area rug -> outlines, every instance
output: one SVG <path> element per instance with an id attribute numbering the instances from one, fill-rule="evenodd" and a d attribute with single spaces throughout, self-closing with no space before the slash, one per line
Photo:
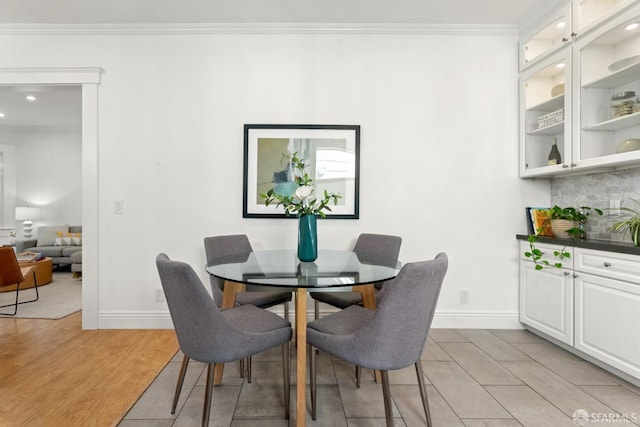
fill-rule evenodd
<path id="1" fill-rule="evenodd" d="M 38 301 L 18 305 L 17 315 L 10 317 L 22 318 L 59 319 L 81 310 L 82 306 L 82 280 L 73 278 L 71 273 L 62 272 L 58 273 L 54 273 L 52 282 L 46 285 L 38 287 L 39 297 Z M 0 293 L 0 305 L 10 304 L 15 301 L 15 292 Z M 20 291 L 20 301 L 32 299 L 36 296 L 33 288 Z M 13 311 L 13 307 L 5 307 L 0 309 L 4 313 Z M 1 316 L 0 318 L 6 318 L 11 316 Z"/>

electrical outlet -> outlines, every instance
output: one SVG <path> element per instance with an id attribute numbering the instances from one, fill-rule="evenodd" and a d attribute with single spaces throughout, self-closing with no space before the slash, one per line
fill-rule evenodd
<path id="1" fill-rule="evenodd" d="M 115 200 L 113 204 L 113 213 L 115 214 L 119 214 L 119 215 L 123 214 L 123 204 L 124 204 L 123 200 Z"/>
<path id="2" fill-rule="evenodd" d="M 162 289 L 161 288 L 157 288 L 156 291 L 156 302 L 163 302 L 165 301 L 165 297 Z"/>
<path id="3" fill-rule="evenodd" d="M 610 214 L 615 215 L 619 215 L 620 213 L 620 200 L 610 200 L 609 206 L 610 212 Z"/>
<path id="4" fill-rule="evenodd" d="M 460 303 L 469 303 L 469 289 L 461 289 L 460 292 Z"/>

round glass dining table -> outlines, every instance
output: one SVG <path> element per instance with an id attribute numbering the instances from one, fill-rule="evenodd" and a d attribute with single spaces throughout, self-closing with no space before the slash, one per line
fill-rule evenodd
<path id="1" fill-rule="evenodd" d="M 397 275 L 401 267 L 401 262 L 366 253 L 335 250 L 319 250 L 317 259 L 313 262 L 307 263 L 299 261 L 295 250 L 263 250 L 222 257 L 211 260 L 205 269 L 208 273 L 224 281 L 222 309 L 235 306 L 235 295 L 239 292 L 244 291 L 247 285 L 255 285 L 273 288 L 288 289 L 296 292 L 295 306 L 296 362 L 297 378 L 306 378 L 306 359 L 307 291 L 321 291 L 352 290 L 361 292 L 364 307 L 375 308 L 375 294 L 372 284 L 392 279 Z M 296 426 L 306 426 L 306 381 L 297 381 L 296 392 Z M 215 383 L 220 384 L 223 366 L 219 364 L 216 368 Z"/>

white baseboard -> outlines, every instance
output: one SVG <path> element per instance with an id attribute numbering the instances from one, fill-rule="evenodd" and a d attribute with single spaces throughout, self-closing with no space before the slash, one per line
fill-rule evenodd
<path id="1" fill-rule="evenodd" d="M 98 315 L 98 329 L 174 329 L 169 311 L 137 312 L 128 312 L 114 311 L 112 312 L 100 312 Z"/>
<path id="2" fill-rule="evenodd" d="M 433 328 L 475 329 L 524 329 L 519 320 L 519 312 L 493 312 L 443 311 L 441 312 L 437 311 L 431 326 Z"/>
<path id="3" fill-rule="evenodd" d="M 523 329 L 517 312 L 466 312 L 445 311 L 436 313 L 431 328 L 478 329 Z M 162 311 L 146 312 L 101 312 L 98 316 L 98 329 L 174 329 L 169 312 Z M 325 309 L 320 311 L 320 316 L 323 317 L 339 309 Z M 283 316 L 283 310 L 279 307 L 275 307 L 269 310 Z M 307 320 L 312 321 L 314 317 L 313 309 L 307 311 Z M 293 310 L 290 311 L 290 322 L 294 322 Z"/>

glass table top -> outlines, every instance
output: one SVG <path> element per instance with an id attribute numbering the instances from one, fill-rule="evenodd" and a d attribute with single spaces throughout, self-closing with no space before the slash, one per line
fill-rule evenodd
<path id="1" fill-rule="evenodd" d="M 301 288 L 322 288 L 348 286 L 373 283 L 392 279 L 397 275 L 401 267 L 400 262 L 370 254 L 336 250 L 319 250 L 317 260 L 311 263 L 305 263 L 299 261 L 295 250 L 265 250 L 217 258 L 211 261 L 206 268 L 208 273 L 223 280 L 265 286 Z"/>

